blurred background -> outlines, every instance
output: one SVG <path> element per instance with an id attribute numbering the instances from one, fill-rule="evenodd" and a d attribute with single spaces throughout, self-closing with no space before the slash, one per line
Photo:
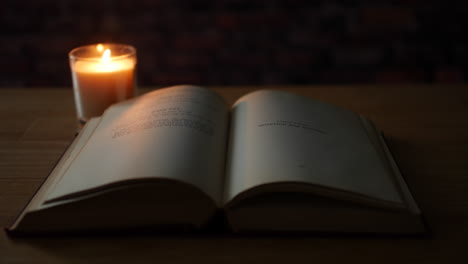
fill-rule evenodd
<path id="1" fill-rule="evenodd" d="M 163 86 L 186 83 L 208 85 L 311 84 L 398 83 L 458 83 L 467 80 L 468 43 L 466 39 L 468 24 L 468 1 L 379 0 L 375 1 L 287 0 L 199 0 L 193 1 L 171 0 L 89 0 L 69 1 L 47 0 L 3 0 L 0 4 L 0 87 L 72 87 L 67 53 L 76 46 L 104 42 L 116 42 L 135 45 L 138 55 L 138 82 L 140 86 Z"/>

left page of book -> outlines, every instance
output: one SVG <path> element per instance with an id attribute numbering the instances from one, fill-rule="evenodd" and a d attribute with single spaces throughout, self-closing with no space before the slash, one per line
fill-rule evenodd
<path id="1" fill-rule="evenodd" d="M 151 92 L 131 100 L 112 106 L 104 113 L 98 126 L 92 136 L 49 193 L 47 200 L 54 201 L 99 190 L 114 183 L 136 180 L 153 180 L 157 178 L 169 179 L 192 185 L 202 190 L 216 202 L 220 203 L 222 193 L 223 173 L 228 117 L 227 106 L 219 96 L 208 89 L 192 86 L 177 86 Z"/>

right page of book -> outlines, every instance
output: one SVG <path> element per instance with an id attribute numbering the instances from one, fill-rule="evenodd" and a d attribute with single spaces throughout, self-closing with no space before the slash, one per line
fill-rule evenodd
<path id="1" fill-rule="evenodd" d="M 261 90 L 242 97 L 233 105 L 231 121 L 230 141 L 225 192 L 225 201 L 229 201 L 242 192 L 254 187 L 265 184 L 286 182 L 311 184 L 329 189 L 339 190 L 393 203 L 404 203 L 392 180 L 393 176 L 370 140 L 358 114 L 329 104 L 286 92 L 270 90 Z"/>

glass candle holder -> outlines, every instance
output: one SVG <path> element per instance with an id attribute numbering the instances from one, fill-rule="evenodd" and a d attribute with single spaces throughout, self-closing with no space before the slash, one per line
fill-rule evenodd
<path id="1" fill-rule="evenodd" d="M 74 95 L 78 119 L 81 127 L 92 117 L 99 116 L 111 105 L 123 100 L 128 99 L 136 95 L 136 80 L 135 76 L 136 66 L 136 50 L 133 46 L 121 44 L 97 44 L 78 47 L 69 52 L 69 58 L 72 76 Z"/>

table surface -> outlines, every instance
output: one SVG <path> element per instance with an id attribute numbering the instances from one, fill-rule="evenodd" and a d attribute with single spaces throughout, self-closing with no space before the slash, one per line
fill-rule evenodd
<path id="1" fill-rule="evenodd" d="M 284 89 L 335 104 L 365 115 L 374 121 L 385 133 L 397 161 L 415 197 L 424 213 L 432 232 L 430 238 L 396 238 L 340 236 L 278 237 L 226 237 L 148 236 L 48 237 L 13 239 L 0 232 L 0 263 L 32 263 L 94 262 L 107 263 L 141 261 L 165 263 L 170 262 L 225 262 L 229 263 L 302 261 L 315 262 L 359 261 L 365 263 L 425 262 L 429 263 L 452 262 L 463 259 L 463 264 L 468 262 L 468 85 L 365 85 L 361 86 L 331 86 L 211 87 L 224 97 L 228 103 L 232 103 L 243 94 L 259 88 Z M 19 89 L 7 89 L 0 89 L 0 226 L 8 226 L 26 204 L 72 139 L 76 128 L 76 122 L 72 89 L 49 89 L 45 88 Z"/>

